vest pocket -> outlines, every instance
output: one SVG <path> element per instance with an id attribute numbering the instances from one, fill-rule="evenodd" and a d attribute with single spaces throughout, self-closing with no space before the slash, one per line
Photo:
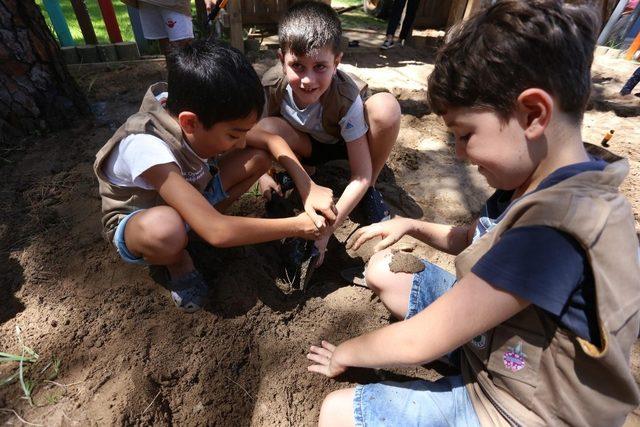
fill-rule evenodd
<path id="1" fill-rule="evenodd" d="M 544 343 L 544 337 L 524 330 L 504 325 L 501 325 L 495 328 L 491 345 L 491 353 L 488 360 L 487 369 L 491 376 L 493 383 L 498 387 L 506 391 L 526 406 L 530 406 L 539 378 L 539 369 Z"/>

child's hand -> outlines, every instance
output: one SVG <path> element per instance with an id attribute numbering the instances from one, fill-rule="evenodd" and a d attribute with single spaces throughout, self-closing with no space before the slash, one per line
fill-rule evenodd
<path id="1" fill-rule="evenodd" d="M 311 346 L 310 351 L 307 355 L 308 359 L 315 363 L 306 368 L 311 372 L 315 372 L 326 376 L 332 378 L 344 373 L 348 368 L 339 364 L 333 356 L 336 349 L 336 346 L 328 342 L 323 340 L 320 347 L 316 346 Z"/>
<path id="2" fill-rule="evenodd" d="M 314 222 L 306 212 L 303 212 L 296 216 L 298 226 L 297 227 L 296 237 L 300 237 L 309 240 L 315 240 L 319 238 L 323 235 L 324 229 L 325 228 L 319 229 Z"/>
<path id="3" fill-rule="evenodd" d="M 303 201 L 305 210 L 317 224 L 321 223 L 325 225 L 333 224 L 336 218 L 337 212 L 333 199 L 333 191 L 329 188 L 320 186 L 312 182 L 308 195 Z M 319 216 L 317 212 L 322 213 Z"/>
<path id="4" fill-rule="evenodd" d="M 328 241 L 332 233 L 324 233 L 326 234 L 317 240 L 316 239 L 315 245 L 319 252 L 319 256 L 317 261 L 316 263 L 316 267 L 317 267 L 321 266 L 324 260 L 325 254 L 327 250 L 326 248 L 328 243 Z"/>
<path id="5" fill-rule="evenodd" d="M 283 194 L 280 186 L 270 175 L 265 173 L 259 178 L 258 182 L 259 190 L 264 199 L 271 200 L 272 191 L 278 193 L 281 197 Z"/>
<path id="6" fill-rule="evenodd" d="M 375 237 L 380 237 L 384 239 L 374 246 L 374 252 L 378 252 L 394 244 L 408 232 L 410 228 L 410 223 L 408 219 L 400 217 L 399 217 L 358 229 L 354 234 L 347 244 L 345 248 L 356 250 L 360 248 L 364 243 Z"/>

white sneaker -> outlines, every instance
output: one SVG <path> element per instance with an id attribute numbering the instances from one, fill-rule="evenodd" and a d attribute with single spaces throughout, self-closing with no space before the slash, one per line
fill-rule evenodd
<path id="1" fill-rule="evenodd" d="M 385 50 L 387 50 L 394 47 L 395 45 L 393 41 L 385 40 L 381 46 L 380 45 L 380 49 Z"/>

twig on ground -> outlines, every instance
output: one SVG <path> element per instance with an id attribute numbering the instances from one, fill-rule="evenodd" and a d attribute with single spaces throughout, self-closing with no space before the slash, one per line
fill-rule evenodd
<path id="1" fill-rule="evenodd" d="M 15 410 L 8 408 L 0 408 L 1 413 L 2 412 L 10 412 L 14 414 L 22 423 L 32 426 L 42 427 L 45 425 L 43 424 L 38 424 L 29 422 L 22 418 Z"/>
<path id="2" fill-rule="evenodd" d="M 230 376 L 225 375 L 226 378 L 230 381 L 236 385 L 253 401 L 255 401 L 255 400 L 251 394 L 243 387 L 238 383 L 229 377 Z"/>
<path id="3" fill-rule="evenodd" d="M 144 415 L 147 411 L 153 404 L 158 396 L 161 394 L 161 390 L 160 390 L 153 399 L 150 403 L 145 409 L 142 413 L 141 415 Z"/>

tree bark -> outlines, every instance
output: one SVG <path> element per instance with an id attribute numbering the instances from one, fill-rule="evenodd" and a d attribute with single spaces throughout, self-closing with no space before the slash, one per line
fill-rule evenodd
<path id="1" fill-rule="evenodd" d="M 29 134 L 42 133 L 69 126 L 74 118 L 90 114 L 87 102 L 63 62 L 59 47 L 34 0 L 1 0 L 0 5 L 0 146 L 12 145 L 17 140 Z"/>

